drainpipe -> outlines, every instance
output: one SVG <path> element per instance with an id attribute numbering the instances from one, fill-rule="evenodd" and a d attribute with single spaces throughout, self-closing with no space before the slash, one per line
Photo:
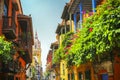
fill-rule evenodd
<path id="1" fill-rule="evenodd" d="M 76 32 L 77 25 L 77 21 L 76 16 L 77 18 L 77 13 L 74 13 L 74 32 Z"/>
<path id="2" fill-rule="evenodd" d="M 96 0 L 92 0 L 92 8 L 93 12 L 96 12 Z"/>
<path id="3" fill-rule="evenodd" d="M 72 31 L 72 15 L 73 14 L 69 13 L 70 17 L 69 15 L 70 25 L 70 31 Z"/>
<path id="4" fill-rule="evenodd" d="M 67 31 L 66 30 L 67 26 L 66 23 L 66 19 L 65 22 L 65 35 Z"/>
<path id="5" fill-rule="evenodd" d="M 82 28 L 82 15 L 83 17 L 82 12 L 82 3 L 79 4 L 80 16 L 80 28 Z"/>

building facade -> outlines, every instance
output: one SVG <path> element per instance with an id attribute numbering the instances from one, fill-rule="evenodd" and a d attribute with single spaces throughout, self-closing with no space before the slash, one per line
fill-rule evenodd
<path id="1" fill-rule="evenodd" d="M 30 67 L 27 72 L 28 80 L 41 80 L 43 76 L 42 68 L 41 55 L 41 44 L 38 38 L 37 31 L 35 34 L 34 43 L 33 50 L 32 59 L 32 63 Z"/>
<path id="2" fill-rule="evenodd" d="M 50 80 L 54 80 L 54 76 L 56 75 L 53 75 L 52 64 L 52 50 L 49 50 L 47 57 L 46 70 L 47 76 L 46 74 L 46 79 Z"/>
<path id="3" fill-rule="evenodd" d="M 119 64 L 120 59 L 118 55 L 119 51 L 118 49 L 114 49 L 113 52 L 114 53 L 108 53 L 113 55 L 104 55 L 106 59 L 107 58 L 112 56 L 113 58 L 113 60 L 111 59 L 101 61 L 100 63 L 98 62 L 95 64 L 94 65 L 95 62 L 88 61 L 85 63 L 78 66 L 73 65 L 69 66 L 67 66 L 67 61 L 66 63 L 65 57 L 61 58 L 60 59 L 58 63 L 57 63 L 53 65 L 58 65 L 59 74 L 55 73 L 60 77 L 55 79 L 58 80 L 119 80 L 119 76 L 118 75 L 120 74 L 119 71 L 120 71 L 118 67 L 120 67 L 118 64 Z M 57 35 L 57 39 L 59 43 L 59 47 L 58 48 L 62 46 L 63 44 L 62 45 L 65 35 L 69 32 L 74 32 L 74 34 L 79 33 L 80 33 L 80 29 L 81 30 L 86 26 L 83 26 L 83 23 L 85 23 L 87 18 L 88 18 L 96 13 L 99 15 L 99 10 L 95 9 L 106 2 L 108 0 L 70 0 L 65 6 L 61 17 L 62 19 L 62 20 L 61 24 L 58 24 L 56 31 Z M 70 49 L 71 46 L 67 46 L 64 50 L 63 52 L 66 54 L 65 50 Z M 78 37 L 75 35 L 73 35 L 72 39 Z M 96 62 L 98 59 L 99 58 L 96 58 Z M 52 57 L 54 57 L 55 53 L 54 54 Z M 91 24 L 92 26 L 92 22 L 91 20 Z M 62 56 L 60 55 L 59 55 L 60 57 Z M 75 44 L 70 44 L 73 45 Z M 55 71 L 55 66 L 54 69 Z M 91 29 L 90 31 L 92 31 Z M 68 52 L 67 54 L 69 54 Z M 59 66 L 58 64 L 59 62 Z"/>
<path id="4" fill-rule="evenodd" d="M 27 66 L 27 64 L 29 65 L 32 61 L 32 45 L 34 44 L 33 41 L 33 35 L 32 24 L 32 20 L 31 16 L 27 16 L 23 14 L 22 6 L 21 5 L 21 1 L 19 0 L 0 0 L 0 36 L 5 36 L 6 40 L 11 41 L 14 45 L 14 47 L 15 53 L 13 53 L 14 55 L 11 54 L 13 57 L 12 61 L 11 61 L 7 63 L 4 63 L 1 59 L 0 64 L 1 64 L 0 69 L 1 67 L 0 74 L 0 80 L 26 80 L 26 71 L 29 66 Z"/>

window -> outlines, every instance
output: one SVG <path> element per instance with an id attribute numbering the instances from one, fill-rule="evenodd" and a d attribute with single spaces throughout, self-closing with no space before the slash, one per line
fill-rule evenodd
<path id="1" fill-rule="evenodd" d="M 74 73 L 72 73 L 71 76 L 72 79 L 70 80 L 75 80 Z"/>
<path id="2" fill-rule="evenodd" d="M 77 24 L 77 29 L 81 29 L 82 27 L 80 21 L 78 21 Z"/>
<path id="3" fill-rule="evenodd" d="M 102 74 L 102 80 L 108 80 L 108 74 Z"/>
<path id="4" fill-rule="evenodd" d="M 63 75 L 65 75 L 65 71 L 64 64 L 63 65 Z"/>
<path id="5" fill-rule="evenodd" d="M 67 26 L 66 28 L 66 32 L 69 32 L 70 30 L 70 26 Z"/>
<path id="6" fill-rule="evenodd" d="M 37 45 L 35 43 L 35 49 L 37 49 Z"/>
<path id="7" fill-rule="evenodd" d="M 70 74 L 68 74 L 68 80 L 70 80 Z"/>
<path id="8" fill-rule="evenodd" d="M 16 79 L 17 80 L 19 80 L 17 76 Z"/>
<path id="9" fill-rule="evenodd" d="M 78 78 L 80 79 L 77 80 L 83 80 L 83 75 L 80 71 L 78 74 Z"/>
<path id="10" fill-rule="evenodd" d="M 5 1 L 4 4 L 4 16 L 7 16 L 8 14 L 8 7 Z"/>
<path id="11" fill-rule="evenodd" d="M 86 70 L 85 73 L 85 80 L 91 80 L 91 71 L 90 70 Z"/>

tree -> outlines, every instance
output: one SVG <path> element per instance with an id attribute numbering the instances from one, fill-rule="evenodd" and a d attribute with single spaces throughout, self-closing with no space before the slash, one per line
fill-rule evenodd
<path id="1" fill-rule="evenodd" d="M 11 60 L 12 60 L 12 56 L 14 52 L 13 50 L 13 46 L 12 42 L 6 41 L 4 37 L 2 36 L 0 36 L 0 59 L 4 62 L 6 63 L 7 62 Z"/>

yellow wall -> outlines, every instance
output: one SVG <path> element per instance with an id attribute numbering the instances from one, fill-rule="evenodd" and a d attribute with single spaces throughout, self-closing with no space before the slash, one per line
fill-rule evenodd
<path id="1" fill-rule="evenodd" d="M 39 48 L 37 52 L 38 63 L 41 65 L 42 65 L 41 58 L 41 52 Z"/>
<path id="2" fill-rule="evenodd" d="M 63 34 L 61 34 L 60 37 L 60 47 L 62 45 L 62 41 L 63 41 L 65 35 Z"/>
<path id="3" fill-rule="evenodd" d="M 74 32 L 75 31 L 74 28 L 74 21 L 70 21 L 72 22 L 72 30 L 70 31 Z"/>
<path id="4" fill-rule="evenodd" d="M 85 71 L 89 69 L 91 72 L 90 71 L 91 76 L 91 80 L 96 80 L 95 77 L 94 70 L 93 72 L 93 67 L 91 63 L 82 64 L 78 67 L 76 66 L 72 66 L 69 71 L 68 68 L 67 68 L 65 60 L 61 60 L 60 63 L 60 76 L 61 80 L 68 80 L 68 74 L 74 73 L 74 76 L 75 80 L 80 80 L 77 78 L 79 78 L 78 74 L 80 71 L 83 75 L 83 80 L 85 80 Z M 71 22 L 70 20 L 66 21 L 71 25 L 71 31 L 75 32 L 74 31 L 74 23 L 71 19 Z M 89 17 L 89 14 L 87 13 L 83 15 L 83 22 L 85 22 L 85 19 Z M 61 35 L 60 38 L 60 47 L 61 45 L 62 41 L 64 37 L 64 35 Z M 99 4 L 100 5 L 106 2 L 106 0 L 102 0 Z"/>
<path id="5" fill-rule="evenodd" d="M 74 21 L 73 20 L 69 20 L 68 19 L 67 24 L 69 24 L 71 28 L 70 28 L 73 33 L 74 31 Z"/>
<path id="6" fill-rule="evenodd" d="M 55 80 L 60 80 L 60 66 L 58 66 L 54 68 L 54 69 L 56 75 Z"/>
<path id="7" fill-rule="evenodd" d="M 68 76 L 67 78 L 68 74 L 68 71 L 65 60 L 61 60 L 60 65 L 60 76 L 61 80 L 68 80 Z"/>
<path id="8" fill-rule="evenodd" d="M 74 30 L 74 23 L 73 20 L 70 21 L 70 20 L 67 21 L 67 25 L 70 25 L 71 29 L 72 32 L 74 32 L 75 30 Z M 60 40 L 60 47 L 64 38 L 65 34 L 62 34 L 59 36 L 59 40 Z M 61 30 L 60 30 L 61 31 Z M 58 36 L 57 36 L 58 37 Z M 58 38 L 57 39 L 58 39 Z"/>
<path id="9" fill-rule="evenodd" d="M 68 80 L 68 71 L 67 67 L 66 62 L 65 60 L 61 60 L 60 63 L 60 76 L 61 80 Z M 74 32 L 74 22 L 71 20 L 72 21 L 68 20 L 67 23 L 71 26 L 71 31 Z M 64 34 L 60 35 L 60 47 L 62 43 L 62 41 L 64 38 Z M 70 25 L 70 24 L 71 24 L 72 25 Z M 64 71 L 64 72 L 63 73 L 63 71 Z"/>
<path id="10" fill-rule="evenodd" d="M 91 72 L 90 71 L 91 76 L 90 74 L 91 78 L 91 80 L 96 80 L 94 76 L 94 73 L 93 68 L 91 63 L 87 63 L 85 64 L 81 64 L 79 67 L 75 66 L 70 67 L 68 71 L 68 74 L 70 74 L 70 80 L 72 80 L 71 74 L 74 73 L 74 80 L 80 80 L 79 77 L 78 72 L 79 74 L 79 72 L 83 74 L 83 80 L 85 80 L 85 72 L 86 70 L 90 70 Z M 64 79 L 67 80 L 69 79 Z"/>
<path id="11" fill-rule="evenodd" d="M 91 63 L 85 63 L 87 64 L 82 64 L 77 68 L 77 72 L 82 72 L 83 74 L 83 78 L 85 78 L 85 72 L 86 70 L 90 70 L 91 72 L 91 80 L 95 80 L 94 75 L 94 73 L 93 68 Z"/>

